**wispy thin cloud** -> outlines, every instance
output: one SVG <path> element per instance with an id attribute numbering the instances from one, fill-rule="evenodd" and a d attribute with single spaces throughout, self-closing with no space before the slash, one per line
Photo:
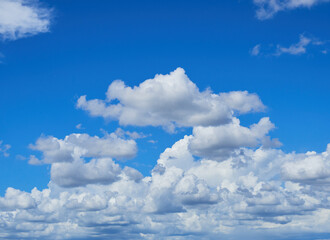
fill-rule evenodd
<path id="1" fill-rule="evenodd" d="M 322 3 L 329 2 L 329 0 L 253 0 L 254 4 L 257 6 L 256 15 L 259 20 L 264 20 L 272 18 L 275 15 L 279 12 L 284 11 L 293 10 L 299 8 L 310 8 L 314 6 Z"/>
<path id="2" fill-rule="evenodd" d="M 304 34 L 300 34 L 299 39 L 299 41 L 288 46 L 284 46 L 280 44 L 278 44 L 274 46 L 274 44 L 270 44 L 266 45 L 258 44 L 251 49 L 250 52 L 251 56 L 256 56 L 260 55 L 269 56 L 280 56 L 284 54 L 295 55 L 301 55 L 306 54 L 309 50 L 313 50 L 323 54 L 327 54 L 327 50 L 325 48 L 328 42 L 329 41 L 321 41 L 314 37 L 308 37 Z"/>
<path id="3" fill-rule="evenodd" d="M 7 144 L 3 144 L 3 142 L 4 141 L 0 140 L 0 152 L 4 157 L 8 157 L 9 155 L 8 151 L 11 147 L 11 145 Z"/>
<path id="4" fill-rule="evenodd" d="M 81 123 L 77 124 L 76 127 L 75 125 L 76 129 L 80 130 L 84 129 Z"/>
<path id="5" fill-rule="evenodd" d="M 300 35 L 299 40 L 299 42 L 293 44 L 288 47 L 284 47 L 280 45 L 277 45 L 277 50 L 275 54 L 276 55 L 289 54 L 294 55 L 298 55 L 306 53 L 306 50 L 308 46 L 314 42 L 312 39 L 307 37 L 303 35 Z"/>
<path id="6" fill-rule="evenodd" d="M 250 52 L 250 53 L 252 56 L 256 56 L 260 54 L 260 49 L 261 45 L 260 44 L 256 44 L 258 45 L 254 46 Z"/>

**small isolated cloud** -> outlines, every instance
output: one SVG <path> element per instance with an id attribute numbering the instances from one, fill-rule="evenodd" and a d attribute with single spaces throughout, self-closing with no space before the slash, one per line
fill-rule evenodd
<path id="1" fill-rule="evenodd" d="M 117 128 L 115 132 L 115 134 L 119 137 L 123 137 L 121 138 L 127 137 L 133 139 L 139 139 L 148 137 L 148 135 L 145 135 L 145 134 L 141 132 L 139 133 L 135 131 L 131 132 L 132 131 L 126 131 L 121 128 Z"/>
<path id="2" fill-rule="evenodd" d="M 283 47 L 279 45 L 277 46 L 277 50 L 275 54 L 276 55 L 281 55 L 286 53 L 289 54 L 294 55 L 298 55 L 306 53 L 306 50 L 307 46 L 313 43 L 314 43 L 314 40 L 305 36 L 301 34 L 299 38 L 300 38 L 298 43 L 292 44 L 291 46 L 287 47 Z M 315 41 L 316 44 L 317 42 Z"/>
<path id="3" fill-rule="evenodd" d="M 0 0 L 0 35 L 3 40 L 14 40 L 38 34 L 39 33 L 44 33 L 49 31 L 51 14 L 51 10 L 45 7 L 41 7 L 38 0 Z"/>
<path id="4" fill-rule="evenodd" d="M 257 45 L 253 47 L 250 53 L 252 56 L 258 56 L 260 53 L 260 49 L 261 45 L 259 44 L 257 44 Z"/>
<path id="5" fill-rule="evenodd" d="M 256 15 L 259 20 L 264 20 L 272 18 L 275 15 L 279 12 L 284 11 L 293 10 L 299 8 L 310 8 L 321 3 L 329 2 L 329 0 L 253 0 L 254 4 L 257 6 Z"/>
<path id="6" fill-rule="evenodd" d="M 78 129 L 79 130 L 84 129 L 81 123 L 80 123 L 75 126 L 77 130 Z"/>
<path id="7" fill-rule="evenodd" d="M 3 142 L 4 141 L 0 140 L 0 152 L 4 157 L 8 157 L 9 155 L 8 150 L 12 147 L 8 144 L 3 144 Z"/>

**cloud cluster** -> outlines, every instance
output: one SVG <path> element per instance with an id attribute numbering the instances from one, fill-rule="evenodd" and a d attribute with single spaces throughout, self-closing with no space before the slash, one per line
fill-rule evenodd
<path id="1" fill-rule="evenodd" d="M 258 19 L 263 20 L 271 18 L 276 14 L 281 11 L 294 10 L 292 9 L 303 8 L 310 8 L 316 5 L 322 3 L 330 1 L 328 0 L 254 0 L 254 4 L 258 7 L 256 14 Z"/>
<path id="2" fill-rule="evenodd" d="M 101 100 L 84 101 L 80 107 L 85 107 L 93 114 L 96 107 L 94 103 L 100 104 L 111 112 L 110 117 L 121 121 L 123 112 L 129 111 L 136 112 L 140 110 L 150 115 L 132 115 L 136 118 L 127 120 L 132 125 L 141 125 L 162 126 L 171 122 L 177 126 L 192 126 L 192 132 L 176 142 L 169 148 L 165 149 L 155 164 L 150 176 L 144 176 L 134 168 L 120 166 L 114 159 L 132 157 L 136 152 L 135 134 L 121 129 L 102 138 L 85 134 L 71 134 L 62 139 L 51 137 L 41 137 L 30 147 L 42 153 L 41 160 L 31 156 L 30 162 L 51 164 L 51 180 L 47 188 L 43 190 L 34 189 L 29 193 L 8 187 L 5 196 L 0 198 L 0 238 L 7 239 L 219 239 L 266 239 L 271 236 L 275 239 L 283 239 L 283 235 L 314 233 L 329 233 L 330 203 L 329 190 L 330 174 L 330 143 L 324 152 L 286 153 L 277 148 L 280 144 L 278 140 L 270 138 L 269 133 L 275 125 L 266 117 L 248 127 L 242 126 L 238 118 L 233 116 L 232 111 L 244 113 L 263 107 L 258 97 L 244 92 L 237 92 L 213 94 L 209 91 L 202 92 L 180 71 L 169 75 L 159 75 L 135 88 L 125 87 L 121 82 L 115 82 L 117 89 L 123 95 L 116 95 L 110 89 L 110 95 L 120 101 L 116 104 Z M 207 121 L 191 106 L 196 106 L 201 111 L 206 112 L 205 118 L 210 119 L 216 108 L 228 109 L 227 121 Z M 170 93 L 174 103 L 182 102 L 186 109 L 173 103 L 174 113 L 169 115 L 168 105 L 164 104 L 157 107 L 144 101 L 142 96 L 150 100 L 157 99 L 154 90 L 158 95 L 159 102 L 170 102 Z M 149 123 L 142 124 L 142 118 L 147 121 L 148 116 L 153 116 Z M 120 109 L 118 115 L 111 115 L 114 108 Z M 223 118 L 223 112 L 219 111 L 219 118 Z M 201 121 L 191 121 L 192 116 Z M 185 92 L 184 97 L 175 96 Z M 198 96 L 192 97 L 191 90 Z M 165 120 L 161 121 L 163 115 Z"/>
<path id="3" fill-rule="evenodd" d="M 51 180 L 60 186 L 65 187 L 72 187 L 83 186 L 89 184 L 108 184 L 113 182 L 119 180 L 122 174 L 136 180 L 142 177 L 138 171 L 127 167 L 123 170 L 112 159 L 124 159 L 133 158 L 137 152 L 137 146 L 135 141 L 131 139 L 125 139 L 120 137 L 115 133 L 110 133 L 101 138 L 97 136 L 91 136 L 87 134 L 70 134 L 63 139 L 59 139 L 50 136 L 46 137 L 40 137 L 34 145 L 30 145 L 31 149 L 42 152 L 42 160 L 38 159 L 35 155 L 30 155 L 29 163 L 33 165 L 42 164 L 51 164 Z"/>
<path id="4" fill-rule="evenodd" d="M 49 8 L 40 7 L 40 3 L 36 0 L 0 0 L 0 36 L 5 40 L 16 40 L 16 39 L 34 35 L 41 33 L 48 32 L 50 24 L 51 12 Z"/>

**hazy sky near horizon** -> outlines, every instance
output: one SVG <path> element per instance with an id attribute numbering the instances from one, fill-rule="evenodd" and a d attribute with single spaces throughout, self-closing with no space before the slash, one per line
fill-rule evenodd
<path id="1" fill-rule="evenodd" d="M 330 78 L 330 1 L 317 0 L 131 1 L 113 1 L 27 0 L 0 0 L 0 239 L 243 239 L 330 239 L 330 138 Z"/>

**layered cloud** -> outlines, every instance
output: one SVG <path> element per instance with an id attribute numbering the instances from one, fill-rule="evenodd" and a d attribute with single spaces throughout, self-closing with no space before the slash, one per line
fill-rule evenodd
<path id="1" fill-rule="evenodd" d="M 322 3 L 329 2 L 329 0 L 254 0 L 254 4 L 258 7 L 257 8 L 256 14 L 258 19 L 263 20 L 271 18 L 276 14 L 281 11 L 286 11 L 295 9 L 300 8 L 310 8 L 314 6 Z"/>
<path id="2" fill-rule="evenodd" d="M 119 129 L 114 133 L 100 137 L 83 134 L 71 134 L 63 139 L 52 137 L 40 137 L 31 148 L 42 153 L 39 161 L 36 156 L 30 159 L 30 163 L 51 164 L 51 179 L 46 190 L 33 189 L 30 193 L 8 188 L 5 196 L 0 198 L 0 238 L 7 239 L 187 239 L 269 239 L 283 239 L 291 234 L 298 238 L 310 232 L 329 235 L 330 201 L 329 195 L 330 163 L 330 144 L 323 153 L 312 152 L 300 153 L 286 153 L 277 148 L 280 144 L 278 140 L 271 138 L 270 132 L 275 126 L 268 117 L 261 118 L 258 122 L 249 126 L 242 126 L 236 114 L 250 112 L 264 107 L 256 95 L 245 92 L 236 92 L 213 94 L 209 91 L 201 92 L 186 76 L 181 69 L 169 75 L 159 75 L 144 87 L 143 82 L 139 87 L 129 88 L 120 83 L 118 90 L 122 95 L 116 95 L 110 89 L 110 95 L 118 100 L 116 104 L 106 100 L 84 100 L 80 107 L 87 107 L 93 101 L 107 109 L 120 108 L 119 115 L 103 115 L 120 121 L 124 111 L 137 112 L 141 109 L 147 116 L 138 115 L 128 120 L 130 125 L 142 126 L 166 126 L 169 122 L 177 126 L 191 127 L 191 134 L 187 134 L 161 153 L 150 175 L 144 176 L 134 168 L 122 167 L 117 163 L 117 159 L 133 157 L 137 151 L 135 139 L 145 135 Z M 174 113 L 169 115 L 168 105 L 157 104 L 157 108 L 141 99 L 150 92 L 146 99 L 158 100 L 152 92 L 157 85 L 159 89 L 157 93 L 160 102 L 170 101 L 170 93 L 175 103 L 182 102 L 187 110 L 173 103 Z M 228 114 L 217 112 L 219 119 L 226 115 L 226 121 L 205 121 L 217 108 L 228 109 Z M 193 110 L 194 105 L 206 112 L 205 116 Z M 141 124 L 143 118 L 146 122 L 148 116 L 154 116 L 149 123 Z M 177 96 L 177 90 L 181 93 L 187 92 L 185 98 Z M 203 121 L 191 121 L 192 116 Z M 193 91 L 199 97 L 194 97 L 189 93 Z M 94 115 L 102 116 L 101 111 Z M 88 109 L 92 115 L 94 109 Z M 163 113 L 165 120 L 160 120 Z M 208 116 L 207 111 L 213 112 Z"/>
<path id="3" fill-rule="evenodd" d="M 40 3 L 36 0 L 0 0 L 0 36 L 5 40 L 16 40 L 16 39 L 34 35 L 41 33 L 48 32 L 49 30 L 51 14 L 51 10 L 44 7 L 40 7 Z"/>

